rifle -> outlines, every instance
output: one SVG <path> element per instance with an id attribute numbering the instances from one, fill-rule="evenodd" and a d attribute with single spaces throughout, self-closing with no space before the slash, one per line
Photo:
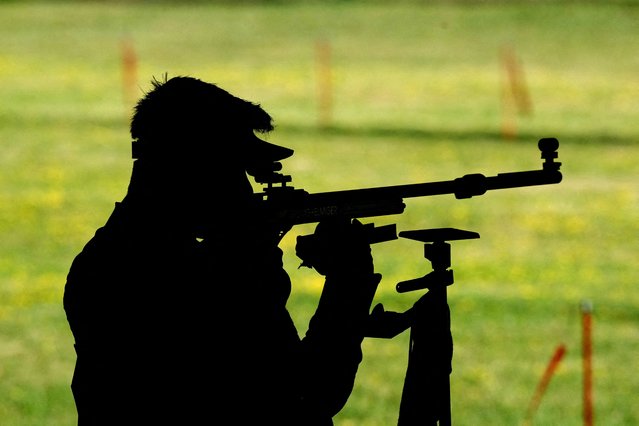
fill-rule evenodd
<path id="1" fill-rule="evenodd" d="M 404 199 L 447 194 L 453 194 L 459 200 L 481 195 L 491 190 L 553 184 L 561 183 L 562 177 L 560 170 L 561 163 L 557 162 L 559 142 L 554 138 L 542 138 L 537 142 L 543 161 L 541 170 L 522 171 L 503 173 L 488 177 L 478 173 L 465 175 L 452 180 L 316 193 L 311 193 L 288 185 L 292 180 L 291 176 L 278 173 L 281 169 L 281 163 L 275 162 L 254 167 L 248 171 L 258 184 L 264 185 L 263 192 L 256 194 L 260 211 L 271 223 L 275 224 L 281 229 L 280 238 L 295 225 L 318 222 L 333 219 L 354 219 L 401 214 L 405 208 Z M 395 224 L 377 227 L 372 224 L 366 224 L 366 230 L 369 243 L 376 243 L 396 239 Z M 313 235 L 298 237 L 298 251 L 304 253 L 304 247 L 312 245 Z"/>

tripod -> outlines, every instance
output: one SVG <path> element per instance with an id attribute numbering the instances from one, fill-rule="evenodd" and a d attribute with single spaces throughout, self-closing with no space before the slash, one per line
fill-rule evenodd
<path id="1" fill-rule="evenodd" d="M 400 406 L 398 426 L 451 426 L 450 377 L 452 369 L 453 341 L 450 326 L 450 311 L 447 299 L 447 287 L 454 282 L 453 271 L 449 269 L 451 265 L 450 245 L 445 241 L 480 238 L 478 233 L 451 228 L 432 229 L 400 232 L 400 237 L 424 242 L 424 257 L 430 261 L 433 270 L 423 277 L 398 283 L 396 289 L 401 293 L 427 288 L 429 292 L 422 297 L 404 314 L 384 311 L 382 305 L 377 305 L 371 314 L 372 327 L 376 332 L 368 335 L 375 337 L 392 338 L 409 327 L 411 328 L 408 362 Z"/>

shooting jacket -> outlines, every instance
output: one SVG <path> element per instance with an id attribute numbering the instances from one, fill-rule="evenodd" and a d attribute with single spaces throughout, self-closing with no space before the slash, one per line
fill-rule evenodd
<path id="1" fill-rule="evenodd" d="M 358 307 L 352 301 L 331 297 L 330 291 L 324 293 L 304 339 L 300 339 L 285 305 L 291 290 L 290 280 L 283 268 L 281 250 L 265 242 L 255 229 L 222 230 L 220 238 L 202 242 L 172 236 L 150 217 L 136 212 L 119 202 L 107 223 L 97 231 L 71 265 L 65 288 L 64 306 L 75 341 L 77 361 L 72 384 L 80 425 L 167 424 L 245 425 L 254 424 L 303 425 L 330 425 L 332 416 L 342 408 L 351 392 L 361 354 L 362 328 L 369 306 Z M 327 277 L 326 288 L 338 288 L 353 280 L 371 280 L 371 275 L 345 273 Z"/>

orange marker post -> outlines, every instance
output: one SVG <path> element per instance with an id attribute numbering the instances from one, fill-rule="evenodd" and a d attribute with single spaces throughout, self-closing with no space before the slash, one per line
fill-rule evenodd
<path id="1" fill-rule="evenodd" d="M 501 62 L 503 70 L 502 91 L 502 136 L 507 139 L 515 139 L 517 135 L 517 115 L 528 115 L 532 114 L 532 104 L 522 65 L 511 46 L 505 46 L 501 51 Z"/>
<path id="2" fill-rule="evenodd" d="M 318 123 L 321 128 L 325 128 L 330 126 L 332 120 L 333 98 L 332 55 L 332 50 L 330 42 L 326 40 L 317 40 L 315 47 L 318 100 Z"/>
<path id="3" fill-rule="evenodd" d="M 582 328 L 582 353 L 583 375 L 583 420 L 585 426 L 591 426 L 594 424 L 593 389 L 593 378 L 592 365 L 593 353 L 592 330 L 592 318 L 593 306 L 590 301 L 585 301 L 581 303 Z"/>
<path id="4" fill-rule="evenodd" d="M 135 90 L 137 83 L 137 74 L 138 60 L 136 52 L 134 48 L 133 42 L 130 38 L 126 37 L 121 42 L 122 81 L 123 93 L 123 97 L 126 108 L 131 108 L 135 101 Z"/>
<path id="5" fill-rule="evenodd" d="M 562 342 L 556 349 L 547 366 L 537 387 L 533 397 L 529 405 L 526 418 L 525 425 L 529 425 L 532 424 L 532 420 L 540 404 L 542 398 L 550 382 L 566 352 L 566 347 Z"/>

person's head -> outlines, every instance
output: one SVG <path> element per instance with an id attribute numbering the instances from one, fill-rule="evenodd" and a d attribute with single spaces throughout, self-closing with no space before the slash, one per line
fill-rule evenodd
<path id="1" fill-rule="evenodd" d="M 264 134 L 273 130 L 273 121 L 270 115 L 257 104 L 239 98 L 213 84 L 191 77 L 175 77 L 164 81 L 152 80 L 153 88 L 137 103 L 131 122 L 131 135 L 135 142 L 135 153 L 137 157 L 157 160 L 170 159 L 173 163 L 183 159 L 186 163 L 197 159 L 224 160 L 220 167 L 246 163 L 253 160 L 276 161 L 292 155 L 292 150 L 267 143 L 256 136 L 255 132 Z"/>
<path id="2" fill-rule="evenodd" d="M 131 122 L 131 135 L 133 139 L 133 155 L 137 163 L 132 181 L 137 190 L 150 191 L 155 195 L 175 199 L 184 204 L 197 204 L 226 201 L 230 198 L 246 196 L 252 191 L 245 172 L 249 164 L 257 161 L 274 162 L 292 155 L 292 150 L 268 143 L 258 138 L 254 132 L 267 133 L 273 130 L 273 121 L 270 115 L 257 104 L 236 97 L 215 85 L 192 77 L 175 77 L 164 81 L 152 80 L 153 88 L 137 103 Z M 140 180 L 143 185 L 135 184 L 134 179 Z"/>

